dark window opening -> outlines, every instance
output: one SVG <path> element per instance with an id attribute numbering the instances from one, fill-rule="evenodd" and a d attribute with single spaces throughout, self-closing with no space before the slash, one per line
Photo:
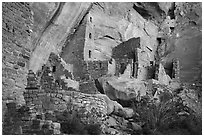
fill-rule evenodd
<path id="1" fill-rule="evenodd" d="M 150 61 L 150 65 L 153 66 L 154 64 L 154 62 L 152 61 Z"/>
<path id="2" fill-rule="evenodd" d="M 101 69 L 102 67 L 102 63 L 100 61 L 99 66 Z"/>
<path id="3" fill-rule="evenodd" d="M 123 74 L 126 68 L 126 67 L 125 63 L 121 63 L 120 66 L 120 68 L 119 73 L 122 74 Z"/>
<path id="4" fill-rule="evenodd" d="M 90 17 L 90 22 L 92 22 L 92 17 Z"/>
<path id="5" fill-rule="evenodd" d="M 133 64 L 133 68 L 132 77 L 136 77 L 135 78 L 137 77 L 137 73 L 138 65 L 135 61 Z"/>
<path id="6" fill-rule="evenodd" d="M 161 44 L 162 43 L 162 39 L 161 38 L 157 38 L 158 44 Z"/>
<path id="7" fill-rule="evenodd" d="M 170 76 L 170 78 L 174 78 L 172 77 L 173 69 L 173 63 L 172 62 L 170 63 L 166 63 L 164 67 L 166 74 Z"/>
<path id="8" fill-rule="evenodd" d="M 89 34 L 89 38 L 91 39 L 92 38 L 92 34 L 90 32 Z"/>
<path id="9" fill-rule="evenodd" d="M 52 71 L 53 73 L 56 72 L 56 66 L 53 66 Z"/>
<path id="10" fill-rule="evenodd" d="M 174 27 L 170 27 L 171 31 L 174 31 Z"/>
<path id="11" fill-rule="evenodd" d="M 91 50 L 89 50 L 89 58 L 91 58 Z"/>
<path id="12" fill-rule="evenodd" d="M 174 12 L 176 8 L 175 3 L 174 1 L 171 7 L 168 12 L 168 16 L 169 15 L 171 19 L 175 19 L 175 15 Z"/>
<path id="13" fill-rule="evenodd" d="M 109 63 L 112 64 L 112 59 L 111 60 L 110 58 Z"/>

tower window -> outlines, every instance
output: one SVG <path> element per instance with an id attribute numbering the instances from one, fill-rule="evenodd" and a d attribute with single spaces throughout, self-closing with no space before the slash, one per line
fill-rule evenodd
<path id="1" fill-rule="evenodd" d="M 171 31 L 174 31 L 174 27 L 170 27 Z"/>
<path id="2" fill-rule="evenodd" d="M 112 64 L 112 57 L 109 61 L 110 64 Z"/>
<path id="3" fill-rule="evenodd" d="M 52 71 L 53 73 L 56 72 L 56 66 L 53 66 Z"/>
<path id="4" fill-rule="evenodd" d="M 152 61 L 150 61 L 150 65 L 153 66 L 154 64 L 154 62 Z"/>
<path id="5" fill-rule="evenodd" d="M 90 17 L 90 22 L 92 22 L 92 17 Z"/>
<path id="6" fill-rule="evenodd" d="M 91 58 L 91 50 L 89 50 L 89 58 Z"/>
<path id="7" fill-rule="evenodd" d="M 99 66 L 101 69 L 102 67 L 102 63 L 100 61 Z"/>
<path id="8" fill-rule="evenodd" d="M 91 39 L 92 38 L 92 34 L 90 32 L 89 34 L 89 38 Z"/>
<path id="9" fill-rule="evenodd" d="M 162 43 L 162 39 L 158 37 L 157 40 L 160 45 Z"/>

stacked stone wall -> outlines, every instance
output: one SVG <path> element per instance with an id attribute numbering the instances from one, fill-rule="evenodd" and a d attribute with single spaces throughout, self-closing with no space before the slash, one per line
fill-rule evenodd
<path id="1" fill-rule="evenodd" d="M 180 71 L 179 60 L 177 59 L 173 59 L 172 64 L 173 62 L 172 74 L 172 78 L 176 78 L 174 79 L 178 80 L 180 79 Z"/>
<path id="2" fill-rule="evenodd" d="M 11 102 L 15 102 L 18 104 L 24 104 L 25 102 L 23 97 L 23 93 L 25 89 L 26 85 L 26 76 L 28 72 L 27 67 L 28 69 L 28 63 L 33 46 L 31 44 L 32 27 L 33 23 L 33 17 L 31 9 L 29 3 L 23 2 L 3 2 L 2 5 L 2 90 L 3 112 L 3 118 L 6 107 L 5 103 Z"/>

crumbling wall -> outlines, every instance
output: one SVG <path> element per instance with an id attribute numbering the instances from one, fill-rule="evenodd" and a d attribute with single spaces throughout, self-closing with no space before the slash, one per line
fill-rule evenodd
<path id="1" fill-rule="evenodd" d="M 118 45 L 117 47 L 113 48 L 112 53 L 112 57 L 115 59 L 122 59 L 124 58 L 135 59 L 135 52 L 136 48 L 139 48 L 140 46 L 140 39 L 139 37 L 137 38 L 132 38 L 127 41 L 124 42 Z"/>
<path id="2" fill-rule="evenodd" d="M 3 112 L 3 116 L 4 114 L 5 103 L 8 102 L 6 103 L 13 101 L 17 103 L 18 104 L 24 104 L 25 102 L 23 96 L 23 91 L 25 90 L 26 84 L 26 77 L 28 69 L 28 62 L 30 58 L 31 51 L 33 48 L 30 42 L 33 22 L 32 14 L 29 3 L 20 2 L 3 2 L 2 5 L 2 90 Z"/>
<path id="3" fill-rule="evenodd" d="M 175 80 L 180 80 L 180 68 L 179 61 L 176 57 L 176 59 L 173 59 L 172 64 L 173 62 L 172 74 L 172 78 L 177 79 Z"/>
<path id="4" fill-rule="evenodd" d="M 132 67 L 133 63 L 133 59 L 123 58 L 125 59 L 115 59 L 116 65 L 116 69 L 115 74 L 116 76 L 120 76 L 120 75 L 124 74 L 124 73 L 127 68 L 127 67 L 129 63 Z M 130 71 L 130 76 L 132 76 L 133 72 L 133 67 L 131 73 Z"/>
<path id="5" fill-rule="evenodd" d="M 138 47 L 136 51 L 137 53 L 136 52 L 137 58 L 137 62 L 136 60 L 137 66 L 137 79 L 140 80 L 145 80 L 149 79 L 149 75 L 152 75 L 148 72 L 150 72 L 149 69 L 151 65 L 150 64 L 150 57 L 147 55 L 149 55 L 146 51 L 142 50 L 139 48 Z"/>
<path id="6" fill-rule="evenodd" d="M 107 74 L 108 70 L 108 61 L 91 61 L 87 62 L 88 67 L 88 71 L 91 78 L 96 79 L 102 76 Z"/>
<path id="7" fill-rule="evenodd" d="M 81 120 L 85 124 L 89 124 L 93 122 L 96 123 L 100 123 L 103 121 L 107 114 L 108 109 L 106 100 L 100 97 L 91 94 L 86 91 L 83 93 L 78 92 L 69 90 L 64 90 L 57 88 L 57 84 L 53 89 L 53 77 L 48 69 L 47 71 L 44 71 L 45 76 L 42 77 L 40 87 L 38 84 L 38 80 L 36 75 L 30 70 L 27 79 L 27 85 L 26 90 L 24 93 L 24 97 L 26 101 L 26 106 L 30 109 L 28 116 L 24 117 L 19 121 L 25 121 L 22 119 L 27 118 L 27 124 L 21 125 L 23 130 L 21 134 L 60 134 L 60 125 L 61 119 L 58 119 L 58 116 L 63 114 L 65 111 L 73 113 L 75 112 L 80 115 Z M 90 92 L 94 92 L 94 87 L 90 86 L 93 85 L 89 80 L 87 83 L 79 84 L 83 86 L 81 90 L 83 91 L 89 88 Z M 43 125 L 47 125 L 49 121 L 49 125 L 55 126 L 59 125 L 56 127 L 45 128 L 50 132 L 48 133 L 44 133 Z"/>

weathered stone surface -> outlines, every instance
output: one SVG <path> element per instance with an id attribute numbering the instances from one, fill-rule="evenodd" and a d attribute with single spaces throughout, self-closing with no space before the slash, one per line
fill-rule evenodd
<path id="1" fill-rule="evenodd" d="M 171 80 L 170 84 L 169 85 L 170 89 L 171 87 L 173 91 L 174 90 L 181 88 L 181 83 L 179 81 L 175 80 Z"/>
<path id="2" fill-rule="evenodd" d="M 107 128 L 105 131 L 106 134 L 115 135 L 118 133 L 118 130 L 117 130 L 113 128 Z"/>
<path id="3" fill-rule="evenodd" d="M 142 129 L 142 127 L 136 123 L 132 122 L 131 122 L 133 130 L 137 131 L 141 131 Z"/>
<path id="4" fill-rule="evenodd" d="M 184 106 L 187 106 L 188 107 L 195 112 L 196 116 L 201 117 L 202 115 L 202 110 L 201 112 L 202 108 L 202 105 L 198 98 L 198 91 L 197 91 L 193 89 L 189 89 L 185 87 L 184 88 L 178 95 L 178 96 L 182 98 Z"/>
<path id="5" fill-rule="evenodd" d="M 171 79 L 170 76 L 167 75 L 164 68 L 162 64 L 160 63 L 158 67 L 159 67 L 158 70 L 157 78 L 156 78 L 159 82 L 160 84 L 169 85 Z"/>
<path id="6" fill-rule="evenodd" d="M 58 44 L 71 32 L 73 28 L 82 18 L 87 11 L 90 5 L 90 3 L 65 3 L 61 12 L 57 19 L 53 23 L 57 25 L 47 28 L 49 29 L 48 33 L 43 33 L 42 36 L 37 44 L 36 48 L 32 54 L 30 61 L 29 68 L 35 72 L 41 68 L 43 64 L 45 64 L 47 61 L 51 52 L 58 53 L 62 47 L 57 47 L 57 43 Z M 75 12 L 73 11 L 76 10 Z"/>
<path id="7" fill-rule="evenodd" d="M 33 21 L 31 9 L 30 4 L 25 2 L 20 3 L 12 2 L 3 2 L 2 5 L 2 99 L 3 105 L 7 102 L 12 102 L 12 101 L 18 104 L 25 104 L 25 101 L 23 97 L 23 93 L 25 90 L 26 81 L 27 69 L 28 60 L 23 56 L 21 56 L 21 52 L 24 56 L 25 53 L 27 58 L 29 58 L 31 51 L 33 47 L 31 43 L 31 34 L 33 25 Z M 6 110 L 6 106 L 4 106 L 3 106 L 3 110 L 2 115 L 4 120 L 4 114 Z"/>
<path id="8" fill-rule="evenodd" d="M 105 93 L 110 99 L 115 100 L 119 99 L 124 100 L 130 100 L 134 98 L 137 98 L 137 96 L 142 96 L 146 95 L 146 92 L 145 83 L 140 81 L 136 79 L 132 79 L 128 78 L 124 79 L 123 77 L 117 78 L 119 77 L 107 77 L 105 78 L 101 78 L 101 84 L 103 87 Z"/>
<path id="9" fill-rule="evenodd" d="M 174 2 L 158 2 L 159 7 L 167 14 L 168 14 L 169 9 L 172 7 L 173 3 Z"/>
<path id="10" fill-rule="evenodd" d="M 105 10 L 102 11 L 98 9 L 100 9 L 99 5 L 93 5 L 93 9 L 91 9 L 90 14 L 93 19 L 93 23 L 94 25 L 93 29 L 94 33 L 94 43 L 93 48 L 97 50 L 98 50 L 98 57 L 95 57 L 99 60 L 108 60 L 112 54 L 111 49 L 115 47 L 121 43 L 133 38 L 141 37 L 141 44 L 142 48 L 146 50 L 146 46 L 150 48 L 153 51 L 148 53 L 153 60 L 154 53 L 156 50 L 156 38 L 158 30 L 156 26 L 151 22 L 146 20 L 139 14 L 133 9 L 129 8 L 131 9 L 126 13 L 127 12 L 120 10 L 125 7 L 129 7 L 130 3 L 129 4 L 125 3 L 121 3 L 120 7 L 122 8 L 118 11 L 120 11 L 124 17 L 124 18 L 117 17 L 122 15 L 118 13 L 110 13 L 113 15 L 109 16 L 111 15 Z M 112 4 L 102 4 L 101 6 L 105 9 L 106 9 L 113 10 L 108 8 L 108 7 Z"/>
<path id="11" fill-rule="evenodd" d="M 69 78 L 68 79 L 64 76 L 61 76 L 61 79 L 65 82 L 67 86 L 66 87 L 70 88 L 68 87 L 75 89 L 75 90 L 79 90 L 79 82 L 73 80 Z"/>
<path id="12" fill-rule="evenodd" d="M 173 58 L 178 58 L 180 62 L 180 78 L 182 82 L 192 81 L 191 82 L 197 81 L 194 79 L 199 79 L 200 82 L 201 80 L 201 63 L 200 65 L 201 59 L 201 28 L 201 21 L 202 23 L 201 14 L 201 4 L 199 1 L 198 3 L 190 2 L 184 3 L 176 2 L 174 5 L 174 13 L 176 26 L 173 29 L 172 34 L 167 36 L 168 38 L 167 45 L 167 49 L 166 53 L 169 55 L 162 60 L 167 64 L 172 61 Z M 190 69 L 193 68 L 190 66 L 194 66 L 194 69 Z M 169 27 L 165 27 L 168 29 L 169 31 Z M 194 45 L 193 47 L 190 45 Z"/>
<path id="13" fill-rule="evenodd" d="M 123 111 L 123 107 L 118 103 L 117 102 L 112 100 L 107 96 L 103 94 L 96 94 L 96 96 L 103 99 L 104 100 L 105 100 L 107 107 L 107 115 L 111 114 L 112 113 L 118 114 L 119 112 Z"/>
<path id="14" fill-rule="evenodd" d="M 117 122 L 116 121 L 113 117 L 109 116 L 109 118 L 108 116 L 105 122 L 105 124 L 108 124 L 106 125 L 110 127 L 113 126 L 111 127 L 117 126 Z"/>
<path id="15" fill-rule="evenodd" d="M 124 107 L 123 109 L 125 113 L 125 118 L 129 118 L 133 117 L 134 113 L 133 109 Z"/>

